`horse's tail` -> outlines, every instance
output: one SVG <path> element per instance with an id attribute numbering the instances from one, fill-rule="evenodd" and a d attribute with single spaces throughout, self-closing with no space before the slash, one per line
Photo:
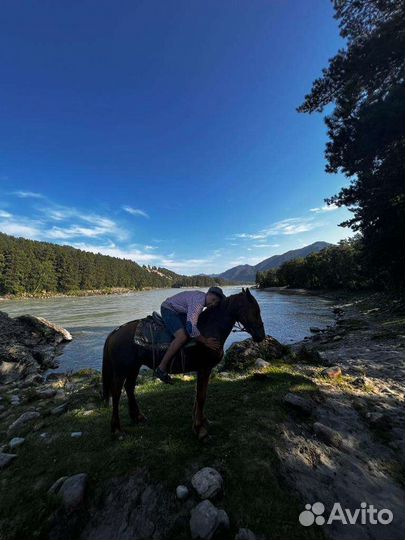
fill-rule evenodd
<path id="1" fill-rule="evenodd" d="M 107 406 L 109 402 L 109 398 L 111 394 L 111 385 L 113 373 L 111 361 L 110 356 L 108 352 L 108 344 L 111 333 L 106 339 L 103 350 L 102 376 L 102 398 L 105 402 Z"/>

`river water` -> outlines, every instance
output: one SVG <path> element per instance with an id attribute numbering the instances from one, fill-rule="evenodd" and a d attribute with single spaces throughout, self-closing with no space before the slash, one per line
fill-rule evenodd
<path id="1" fill-rule="evenodd" d="M 156 289 L 148 291 L 142 291 L 119 295 L 78 297 L 59 297 L 55 298 L 18 300 L 0 302 L 0 310 L 6 312 L 11 316 L 30 314 L 43 317 L 68 329 L 73 334 L 73 341 L 65 346 L 62 354 L 58 359 L 60 364 L 59 371 L 76 370 L 89 367 L 101 370 L 102 349 L 105 339 L 109 332 L 125 322 L 146 316 L 155 310 L 159 311 L 162 301 L 168 297 L 179 292 L 179 289 Z M 252 289 L 252 293 L 259 303 L 266 333 L 286 344 L 301 340 L 308 334 L 311 326 L 324 327 L 335 320 L 331 311 L 331 302 L 321 297 Z M 226 349 L 233 342 L 245 339 L 250 335 L 243 333 L 231 333 L 225 345 Z M 241 286 L 236 287 L 223 287 L 224 292 L 227 296 L 241 291 Z"/>

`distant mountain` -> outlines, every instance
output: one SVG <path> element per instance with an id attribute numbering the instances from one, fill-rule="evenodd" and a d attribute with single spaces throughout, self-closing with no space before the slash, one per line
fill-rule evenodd
<path id="1" fill-rule="evenodd" d="M 319 241 L 299 249 L 289 251 L 283 254 L 270 257 L 253 266 L 248 264 L 236 266 L 221 273 L 215 276 L 227 280 L 250 283 L 255 281 L 256 273 L 259 271 L 265 271 L 273 268 L 277 268 L 284 263 L 297 258 L 305 257 L 312 253 L 320 251 L 332 245 L 330 243 Z"/>

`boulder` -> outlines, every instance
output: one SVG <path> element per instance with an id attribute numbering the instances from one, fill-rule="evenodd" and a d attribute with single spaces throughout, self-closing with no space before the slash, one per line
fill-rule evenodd
<path id="1" fill-rule="evenodd" d="M 207 540 L 211 540 L 220 525 L 220 518 L 218 509 L 208 500 L 204 500 L 197 505 L 191 512 L 190 525 L 190 531 L 193 539 Z"/>
<path id="2" fill-rule="evenodd" d="M 26 411 L 8 427 L 8 433 L 11 434 L 17 433 L 27 425 L 40 417 L 40 413 L 36 411 Z"/>
<path id="3" fill-rule="evenodd" d="M 255 362 L 255 367 L 259 369 L 261 369 L 266 368 L 270 366 L 270 363 L 266 361 L 261 358 L 257 358 Z"/>
<path id="4" fill-rule="evenodd" d="M 290 392 L 285 395 L 283 399 L 283 402 L 294 409 L 302 413 L 307 415 L 311 415 L 314 409 L 313 402 L 308 399 L 302 397 Z"/>
<path id="5" fill-rule="evenodd" d="M 54 482 L 48 490 L 48 494 L 57 494 L 60 488 L 64 482 L 68 477 L 66 476 L 62 476 Z"/>
<path id="6" fill-rule="evenodd" d="M 198 494 L 202 499 L 208 499 L 214 497 L 222 490 L 223 482 L 222 476 L 214 469 L 210 467 L 205 467 L 200 470 L 192 477 L 191 481 L 192 485 Z"/>
<path id="7" fill-rule="evenodd" d="M 320 422 L 316 422 L 313 426 L 315 432 L 317 436 L 329 445 L 333 446 L 340 449 L 343 445 L 343 439 L 341 435 L 336 431 L 331 428 L 326 426 Z"/>
<path id="8" fill-rule="evenodd" d="M 62 403 L 62 404 L 51 409 L 51 414 L 55 416 L 59 416 L 63 414 L 67 411 L 68 405 L 68 403 Z"/>
<path id="9" fill-rule="evenodd" d="M 332 366 L 322 370 L 321 375 L 328 378 L 333 379 L 337 378 L 342 375 L 342 371 L 340 367 L 336 366 Z"/>
<path id="10" fill-rule="evenodd" d="M 228 514 L 222 509 L 218 509 L 219 527 L 220 528 L 226 530 L 228 530 L 230 527 L 230 520 Z"/>
<path id="11" fill-rule="evenodd" d="M 285 345 L 283 345 L 274 338 L 270 336 L 266 336 L 262 342 L 256 343 L 250 338 L 243 341 L 232 344 L 227 351 L 224 360 L 223 370 L 228 371 L 243 371 L 249 369 L 254 368 L 256 359 L 259 358 L 267 361 L 281 358 L 287 354 L 289 350 Z"/>
<path id="12" fill-rule="evenodd" d="M 84 500 L 85 492 L 87 484 L 88 476 L 86 473 L 80 473 L 67 478 L 56 492 L 62 499 L 62 503 L 64 508 L 69 515 L 80 507 Z"/>

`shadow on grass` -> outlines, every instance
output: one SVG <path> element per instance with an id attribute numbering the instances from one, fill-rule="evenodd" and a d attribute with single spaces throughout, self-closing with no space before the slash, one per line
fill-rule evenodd
<path id="1" fill-rule="evenodd" d="M 285 417 L 286 411 L 282 404 L 282 397 L 292 388 L 297 392 L 313 392 L 314 388 L 308 379 L 293 373 L 289 365 L 272 366 L 266 377 L 258 380 L 252 375 L 228 380 L 215 378 L 210 382 L 206 410 L 207 417 L 211 420 L 209 441 L 204 445 L 196 439 L 191 430 L 191 415 L 194 396 L 194 381 L 184 381 L 179 377 L 171 388 L 153 380 L 139 386 L 136 390 L 141 409 L 148 418 L 147 424 L 131 426 L 125 400 L 121 400 L 121 422 L 128 435 L 121 441 L 111 439 L 109 428 L 111 410 L 98 403 L 91 413 L 86 412 L 86 403 L 96 400 L 94 386 L 72 397 L 72 409 L 62 417 L 56 418 L 48 416 L 40 430 L 52 434 L 48 443 L 40 439 L 39 433 L 30 433 L 13 465 L 2 473 L 0 497 L 0 530 L 7 539 L 27 537 L 36 538 L 44 537 L 47 517 L 54 503 L 47 494 L 47 489 L 59 477 L 84 472 L 89 474 L 89 497 L 93 498 L 101 493 L 105 482 L 113 477 L 129 475 L 141 467 L 147 467 L 153 478 L 162 482 L 172 491 L 180 483 L 188 482 L 195 471 L 204 466 L 213 466 L 223 474 L 225 489 L 224 497 L 219 503 L 229 514 L 232 526 L 229 539 L 239 527 L 248 527 L 273 539 L 313 539 L 322 537 L 319 530 L 303 528 L 297 521 L 302 506 L 279 475 L 280 464 L 274 449 L 274 441 L 279 435 L 279 424 Z M 74 431 L 84 432 L 81 438 L 75 440 L 69 435 Z"/>

